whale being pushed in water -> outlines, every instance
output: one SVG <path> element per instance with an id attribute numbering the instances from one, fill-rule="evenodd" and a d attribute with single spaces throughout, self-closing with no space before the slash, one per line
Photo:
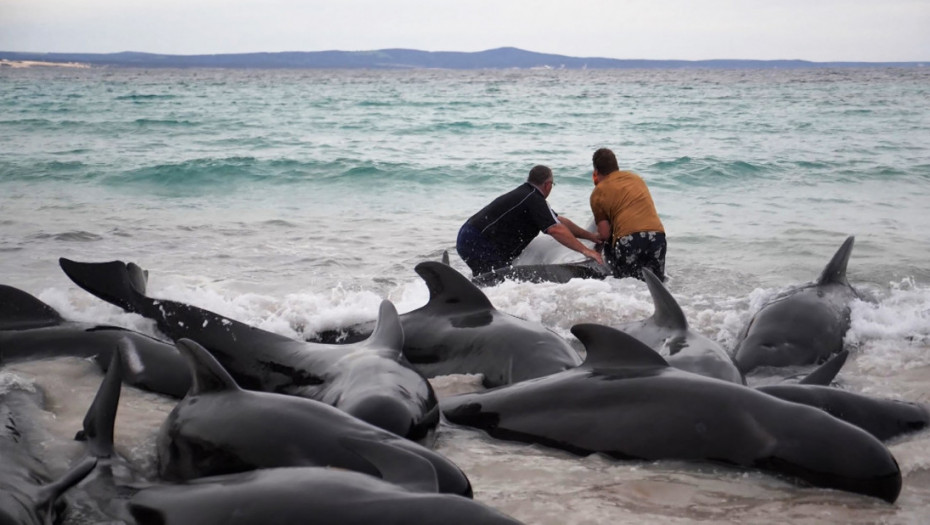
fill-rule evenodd
<path id="1" fill-rule="evenodd" d="M 872 496 L 892 502 L 898 497 L 902 482 L 900 468 L 887 448 L 871 435 L 816 408 L 784 401 L 750 388 L 672 368 L 659 354 L 625 333 L 602 325 L 582 324 L 571 329 L 588 350 L 586 360 L 580 367 L 537 379 L 482 392 L 452 396 L 442 400 L 443 413 L 450 422 L 481 428 L 494 437 L 553 446 L 578 454 L 602 453 L 621 459 L 661 460 L 665 459 L 715 461 L 747 468 L 755 468 L 816 486 L 838 489 Z"/>

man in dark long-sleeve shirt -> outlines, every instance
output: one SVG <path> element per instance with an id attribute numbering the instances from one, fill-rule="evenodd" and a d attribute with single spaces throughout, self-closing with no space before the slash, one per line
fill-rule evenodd
<path id="1" fill-rule="evenodd" d="M 571 221 L 554 213 L 546 201 L 554 184 L 552 170 L 545 166 L 537 165 L 530 171 L 527 181 L 517 188 L 497 198 L 484 208 L 467 220 L 460 230 L 457 239 L 457 252 L 476 275 L 509 265 L 541 231 L 550 235 L 563 245 L 603 264 L 602 255 L 580 243 L 579 238 L 595 242 L 601 241 L 597 234 L 579 227 Z"/>

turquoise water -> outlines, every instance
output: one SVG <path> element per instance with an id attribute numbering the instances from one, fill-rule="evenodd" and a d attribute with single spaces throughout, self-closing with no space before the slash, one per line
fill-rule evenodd
<path id="1" fill-rule="evenodd" d="M 256 325 L 295 337 L 374 316 L 381 298 L 390 298 L 401 312 L 421 306 L 428 296 L 412 266 L 451 250 L 453 267 L 466 269 L 453 250 L 459 224 L 494 197 L 520 183 L 535 163 L 552 166 L 557 183 L 549 200 L 554 209 L 581 224 L 589 222 L 590 154 L 601 146 L 614 148 L 622 167 L 640 173 L 649 184 L 669 237 L 669 286 L 695 327 L 729 347 L 755 308 L 779 289 L 815 278 L 848 234 L 857 236 L 848 275 L 868 300 L 855 304 L 848 342 L 855 356 L 844 372 L 850 389 L 915 401 L 930 401 L 930 76 L 927 69 L 558 71 L 318 71 L 66 69 L 0 69 L 0 281 L 32 292 L 70 317 L 152 331 L 150 324 L 102 304 L 71 285 L 57 266 L 57 258 L 134 261 L 150 270 L 152 295 L 191 302 Z M 581 463 L 542 451 L 492 443 L 460 430 L 447 430 L 440 446 L 471 471 L 478 496 L 531 523 L 623 522 L 618 515 L 649 521 L 697 520 L 716 515 L 711 501 L 726 500 L 739 523 L 766 521 L 762 502 L 773 498 L 789 509 L 811 493 L 752 477 L 757 491 L 741 492 L 740 474 L 699 472 L 679 465 L 643 467 L 587 460 Z M 619 323 L 648 316 L 653 308 L 644 286 L 635 280 L 555 284 L 504 283 L 487 291 L 497 308 L 544 323 L 565 336 L 577 322 Z M 851 507 L 872 521 L 923 522 L 930 518 L 930 451 L 925 436 L 892 447 L 906 473 L 905 492 L 897 507 L 871 506 L 838 494 L 817 499 L 816 512 L 841 513 Z M 584 509 L 583 499 L 550 499 L 562 482 L 589 488 L 597 505 Z M 614 485 L 674 493 L 673 503 L 604 490 Z M 525 462 L 546 465 L 554 479 L 533 492 L 525 483 L 540 474 L 520 466 Z M 525 504 L 532 499 L 552 501 L 537 508 Z M 572 257 L 543 247 L 544 256 Z"/>

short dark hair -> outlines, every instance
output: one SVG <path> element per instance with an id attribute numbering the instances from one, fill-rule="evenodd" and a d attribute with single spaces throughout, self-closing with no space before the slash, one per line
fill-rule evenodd
<path id="1" fill-rule="evenodd" d="M 536 186 L 541 186 L 553 177 L 552 171 L 549 167 L 542 165 L 535 165 L 530 171 L 527 180 L 527 182 Z"/>
<path id="2" fill-rule="evenodd" d="M 618 164 L 614 153 L 609 148 L 600 148 L 594 152 L 592 159 L 594 168 L 600 175 L 607 175 L 619 170 Z"/>

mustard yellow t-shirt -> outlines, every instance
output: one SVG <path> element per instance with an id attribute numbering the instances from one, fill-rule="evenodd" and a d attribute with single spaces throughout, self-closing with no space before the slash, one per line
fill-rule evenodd
<path id="1" fill-rule="evenodd" d="M 611 226 L 612 242 L 622 237 L 638 232 L 651 231 L 664 233 L 664 228 L 658 216 L 650 193 L 643 179 L 635 173 L 627 171 L 617 171 L 610 174 L 596 186 L 590 197 L 590 204 L 596 223 L 607 220 Z"/>

